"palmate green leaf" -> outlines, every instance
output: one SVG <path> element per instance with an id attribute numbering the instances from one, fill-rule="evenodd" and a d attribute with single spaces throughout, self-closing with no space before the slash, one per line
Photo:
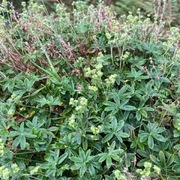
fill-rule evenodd
<path id="1" fill-rule="evenodd" d="M 107 153 L 101 153 L 98 155 L 102 157 L 99 158 L 99 162 L 101 163 L 106 160 L 106 159 L 108 155 Z"/>
<path id="2" fill-rule="evenodd" d="M 25 90 L 22 89 L 20 90 L 13 91 L 13 93 L 21 97 L 27 92 L 26 88 Z"/>
<path id="3" fill-rule="evenodd" d="M 163 127 L 159 127 L 156 129 L 156 133 L 159 133 L 157 134 L 164 132 L 165 130 L 165 128 Z"/>
<path id="4" fill-rule="evenodd" d="M 25 137 L 30 138 L 36 138 L 38 136 L 30 133 L 25 132 L 24 135 Z"/>
<path id="5" fill-rule="evenodd" d="M 112 165 L 112 160 L 110 156 L 108 155 L 106 159 L 106 163 L 108 170 Z"/>
<path id="6" fill-rule="evenodd" d="M 122 131 L 119 132 L 119 133 L 122 138 L 128 138 L 129 136 L 130 135 Z"/>
<path id="7" fill-rule="evenodd" d="M 115 149 L 116 143 L 117 142 L 113 141 L 108 149 L 109 149 L 109 152 L 105 153 L 103 153 L 99 154 L 100 158 L 99 157 L 99 162 L 101 163 L 106 160 L 106 164 L 108 169 L 111 167 L 112 163 L 112 157 L 115 161 L 119 161 L 120 157 L 120 153 L 121 155 L 123 152 L 123 150 L 121 149 Z"/>
<path id="8" fill-rule="evenodd" d="M 53 158 L 54 154 L 48 154 L 45 156 L 45 160 L 49 162 L 47 163 L 54 164 L 54 166 L 56 162 L 54 156 Z"/>
<path id="9" fill-rule="evenodd" d="M 149 132 L 153 131 L 157 129 L 158 125 L 159 124 L 155 123 L 148 122 L 147 129 L 148 127 Z"/>
<path id="10" fill-rule="evenodd" d="M 55 162 L 58 162 L 60 151 L 61 150 L 57 149 L 53 152 L 53 157 Z"/>
<path id="11" fill-rule="evenodd" d="M 144 107 L 142 108 L 146 111 L 155 111 L 155 109 L 151 107 Z"/>
<path id="12" fill-rule="evenodd" d="M 113 138 L 114 134 L 110 133 L 112 134 L 108 134 L 102 139 L 102 143 L 108 142 L 109 141 Z"/>
<path id="13" fill-rule="evenodd" d="M 157 140 L 162 142 L 166 142 L 166 138 L 163 137 L 163 136 L 156 133 L 153 133 L 152 136 Z"/>
<path id="14" fill-rule="evenodd" d="M 91 176 L 95 175 L 96 172 L 94 167 L 91 163 L 88 168 L 88 170 Z"/>
<path id="15" fill-rule="evenodd" d="M 86 138 L 82 137 L 82 146 L 84 150 L 87 150 L 88 148 L 88 140 Z"/>
<path id="16" fill-rule="evenodd" d="M 120 131 L 124 126 L 124 122 L 125 124 L 124 120 L 120 120 L 118 123 L 116 132 Z"/>
<path id="17" fill-rule="evenodd" d="M 95 157 L 91 156 L 91 150 L 89 149 L 86 153 L 85 157 L 86 155 L 86 161 L 88 161 L 88 162 L 92 160 L 92 159 Z"/>
<path id="18" fill-rule="evenodd" d="M 154 141 L 151 135 L 149 135 L 148 138 L 148 145 L 150 149 L 153 149 L 154 147 Z"/>
<path id="19" fill-rule="evenodd" d="M 133 111 L 137 109 L 136 107 L 129 105 L 123 105 L 125 106 L 121 107 L 122 110 L 131 111 Z"/>
<path id="20" fill-rule="evenodd" d="M 174 146 L 174 149 L 179 150 L 180 150 L 180 144 L 178 144 Z"/>
<path id="21" fill-rule="evenodd" d="M 79 144 L 81 144 L 82 139 L 81 134 L 77 132 L 77 133 L 74 134 L 73 140 L 77 142 Z"/>
<path id="22" fill-rule="evenodd" d="M 11 131 L 9 134 L 10 137 L 18 136 L 20 133 L 16 131 Z"/>
<path id="23" fill-rule="evenodd" d="M 4 85 L 3 84 L 2 89 L 4 92 L 7 88 L 9 92 L 13 92 L 13 90 L 15 86 L 15 80 L 13 79 L 8 79 Z"/>
<path id="24" fill-rule="evenodd" d="M 180 172 L 180 164 L 177 164 L 173 166 L 172 169 L 172 170 L 176 172 Z"/>
<path id="25" fill-rule="evenodd" d="M 80 177 L 84 177 L 83 176 L 87 170 L 87 166 L 84 164 L 82 164 L 80 168 Z"/>
<path id="26" fill-rule="evenodd" d="M 145 93 L 149 96 L 151 96 L 154 91 L 154 89 L 152 88 L 154 84 L 154 82 L 155 81 L 151 80 L 146 84 L 144 91 L 145 89 Z"/>
<path id="27" fill-rule="evenodd" d="M 105 108 L 105 111 L 111 111 L 118 107 L 116 103 L 109 101 L 102 103 L 107 106 L 109 106 Z"/>
<path id="28" fill-rule="evenodd" d="M 84 162 L 86 159 L 86 155 L 82 148 L 80 146 L 79 151 L 79 157 L 83 159 Z"/>
<path id="29" fill-rule="evenodd" d="M 21 135 L 21 136 L 16 137 L 13 142 L 12 147 L 14 148 L 18 147 L 19 144 L 21 148 L 23 150 L 24 150 L 26 146 L 26 140 L 25 136 Z"/>
<path id="30" fill-rule="evenodd" d="M 74 156 L 70 158 L 71 160 L 77 164 L 82 163 L 83 162 L 81 158 Z"/>
<path id="31" fill-rule="evenodd" d="M 118 92 L 119 97 L 120 96 L 124 96 L 123 95 L 128 89 L 128 85 L 124 85 Z"/>
<path id="32" fill-rule="evenodd" d="M 147 118 L 147 116 L 148 116 L 146 111 L 143 109 L 141 109 L 140 112 L 142 116 Z"/>
<path id="33" fill-rule="evenodd" d="M 110 155 L 113 160 L 118 161 L 119 161 L 120 157 L 120 156 L 116 154 L 112 154 Z"/>
<path id="34" fill-rule="evenodd" d="M 20 125 L 20 127 L 18 131 L 22 133 L 24 133 L 24 123 L 23 121 Z"/>
<path id="35" fill-rule="evenodd" d="M 148 139 L 148 135 L 150 134 L 146 133 L 142 133 L 138 136 L 140 136 L 140 142 L 143 142 L 147 140 Z"/>
<path id="36" fill-rule="evenodd" d="M 119 154 L 121 154 L 125 151 L 122 149 L 116 149 L 111 152 L 110 153 L 110 154 L 112 158 L 116 156 L 114 155 L 118 155 L 119 158 Z M 116 160 L 115 158 L 114 160 Z"/>
<path id="37" fill-rule="evenodd" d="M 153 163 L 155 163 L 159 168 L 161 166 L 158 159 L 153 155 L 150 155 L 150 158 Z"/>
<path id="38" fill-rule="evenodd" d="M 111 124 L 113 132 L 114 131 L 115 132 L 117 128 L 117 119 L 114 117 Z"/>
<path id="39" fill-rule="evenodd" d="M 128 77 L 132 77 L 136 78 L 142 75 L 144 73 L 140 71 L 137 71 L 133 68 L 131 68 L 131 73 L 129 73 Z"/>
<path id="40" fill-rule="evenodd" d="M 136 118 L 139 122 L 141 118 L 141 115 L 140 111 L 136 111 Z"/>
<path id="41" fill-rule="evenodd" d="M 160 151 L 159 154 L 159 159 L 162 166 L 162 167 L 166 167 L 166 159 L 163 151 Z"/>
<path id="42" fill-rule="evenodd" d="M 129 99 L 127 99 L 123 100 L 120 104 L 120 105 L 119 109 L 123 108 L 129 101 Z"/>
<path id="43" fill-rule="evenodd" d="M 13 142 L 12 147 L 15 148 L 19 145 L 21 141 L 21 137 L 19 136 L 15 138 Z"/>
<path id="44" fill-rule="evenodd" d="M 138 149 L 137 152 L 138 154 L 144 158 L 149 157 L 150 153 L 149 155 L 149 151 L 148 153 L 147 151 Z"/>
<path id="45" fill-rule="evenodd" d="M 26 145 L 26 140 L 25 136 L 19 136 L 20 138 L 20 146 L 22 150 L 25 149 Z"/>
<path id="46" fill-rule="evenodd" d="M 121 138 L 128 138 L 129 136 L 129 134 L 122 132 L 124 131 L 120 131 L 116 133 L 115 134 L 115 135 L 121 143 L 123 143 L 123 139 Z"/>
<path id="47" fill-rule="evenodd" d="M 119 104 L 120 103 L 120 99 L 118 93 L 114 92 L 112 92 L 113 96 L 113 99 L 116 104 Z"/>
<path id="48" fill-rule="evenodd" d="M 112 152 L 114 149 L 116 145 L 116 143 L 117 142 L 113 141 L 109 148 L 109 152 Z"/>
<path id="49" fill-rule="evenodd" d="M 166 164 L 168 166 L 172 165 L 172 163 L 173 163 L 175 159 L 175 155 L 173 154 L 169 156 L 171 157 L 168 158 L 168 160 Z"/>
<path id="50" fill-rule="evenodd" d="M 173 129 L 173 133 L 174 137 L 180 137 L 180 130 L 175 129 L 174 131 Z"/>

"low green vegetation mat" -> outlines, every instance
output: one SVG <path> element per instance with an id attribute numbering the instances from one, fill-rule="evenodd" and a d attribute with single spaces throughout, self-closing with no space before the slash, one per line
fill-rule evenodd
<path id="1" fill-rule="evenodd" d="M 1 180 L 12 179 L 49 179 L 110 180 L 114 179 L 121 180 L 152 179 L 171 180 L 178 180 L 180 175 L 180 66 L 179 29 L 174 27 L 167 28 L 165 23 L 158 16 L 154 19 L 142 16 L 139 10 L 136 15 L 121 16 L 118 20 L 110 8 L 100 3 L 95 7 L 80 1 L 73 4 L 73 11 L 69 12 L 62 4 L 57 4 L 55 13 L 48 14 L 45 7 L 31 1 L 28 6 L 24 3 L 22 13 L 17 14 L 13 8 L 7 9 L 4 0 L 4 7 L 0 7 L 1 14 L 0 19 L 0 176 Z"/>

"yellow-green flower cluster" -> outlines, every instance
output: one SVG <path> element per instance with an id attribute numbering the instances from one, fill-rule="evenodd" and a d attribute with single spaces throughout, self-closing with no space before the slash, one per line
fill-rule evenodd
<path id="1" fill-rule="evenodd" d="M 114 174 L 117 180 L 120 180 L 121 174 L 122 173 L 118 170 L 116 170 L 115 169 Z"/>
<path id="2" fill-rule="evenodd" d="M 105 78 L 106 85 L 107 87 L 111 87 L 109 86 L 114 85 L 117 75 L 116 74 L 112 74 L 114 75 L 110 75 L 106 80 Z"/>
<path id="3" fill-rule="evenodd" d="M 90 128 L 93 134 L 95 135 L 99 134 L 102 130 L 102 127 L 101 126 L 95 127 L 96 126 L 91 126 Z"/>
<path id="4" fill-rule="evenodd" d="M 8 117 L 12 117 L 13 116 L 15 112 L 15 107 L 14 109 L 13 107 L 9 109 L 7 113 Z"/>
<path id="5" fill-rule="evenodd" d="M 95 86 L 89 86 L 89 90 L 96 92 L 98 91 L 98 88 Z"/>
<path id="6" fill-rule="evenodd" d="M 96 60 L 97 61 L 95 65 L 94 65 L 92 69 L 89 67 L 84 69 L 84 73 L 85 77 L 88 77 L 92 79 L 92 83 L 95 85 L 97 85 L 101 84 L 102 80 L 101 82 L 101 76 L 102 78 L 103 74 L 101 70 L 103 66 L 102 62 L 103 54 L 101 53 L 99 53 Z"/>
<path id="7" fill-rule="evenodd" d="M 10 176 L 10 171 L 8 170 L 9 169 L 3 166 L 0 167 L 0 173 L 1 171 L 0 176 L 0 178 L 4 180 L 9 180 Z"/>
<path id="8" fill-rule="evenodd" d="M 82 97 L 81 97 L 77 100 L 76 100 L 73 98 L 70 99 L 69 105 L 70 105 L 74 106 L 76 111 L 84 111 L 87 106 L 88 100 L 86 98 Z"/>
<path id="9" fill-rule="evenodd" d="M 0 141 L 0 156 L 1 158 L 4 154 L 4 144 L 1 138 Z"/>
<path id="10" fill-rule="evenodd" d="M 93 78 L 92 79 L 92 83 L 94 81 L 95 82 L 99 80 L 101 80 L 101 78 L 103 74 L 101 71 L 102 66 L 103 68 L 102 63 L 99 63 L 95 65 L 95 69 L 90 69 L 89 67 L 85 69 L 85 77 Z"/>
<path id="11" fill-rule="evenodd" d="M 100 62 L 102 62 L 102 59 L 104 56 L 101 51 L 100 53 L 98 53 L 97 60 L 98 64 Z"/>
<path id="12" fill-rule="evenodd" d="M 11 169 L 13 170 L 10 170 L 4 166 L 1 166 L 0 169 L 0 179 L 5 180 L 9 180 L 12 175 L 17 173 L 17 171 L 18 173 L 20 169 L 16 163 L 15 163 L 11 165 Z"/>
<path id="13" fill-rule="evenodd" d="M 111 34 L 107 32 L 106 31 L 105 35 L 108 40 L 112 39 L 111 38 Z"/>
<path id="14" fill-rule="evenodd" d="M 159 167 L 155 165 L 153 167 L 152 163 L 148 162 L 145 162 L 144 165 L 144 170 L 139 169 L 138 168 L 136 172 L 140 174 L 142 176 L 147 176 L 147 177 L 152 174 L 155 173 L 156 174 L 160 174 L 160 170 L 161 171 Z M 154 170 L 155 171 L 151 171 L 152 167 Z"/>
<path id="15" fill-rule="evenodd" d="M 70 105 L 76 106 L 78 104 L 78 100 L 73 99 L 75 98 L 70 98 L 69 106 Z"/>
<path id="16" fill-rule="evenodd" d="M 20 100 L 20 96 L 16 94 L 12 94 L 10 98 L 8 99 L 8 103 L 9 103 L 12 104 L 10 103 L 22 104 L 22 101 Z"/>
<path id="17" fill-rule="evenodd" d="M 74 109 L 77 111 L 85 110 L 86 106 L 87 108 L 87 103 L 88 103 L 87 99 L 83 97 L 81 97 L 79 101 L 79 105 Z"/>
<path id="18" fill-rule="evenodd" d="M 73 113 L 69 119 L 69 125 L 74 128 L 76 124 L 75 119 L 75 115 Z"/>
<path id="19" fill-rule="evenodd" d="M 14 174 L 18 172 L 20 170 L 19 166 L 15 163 L 14 165 L 13 163 L 11 167 Z"/>
<path id="20" fill-rule="evenodd" d="M 123 60 L 125 60 L 129 58 L 130 53 L 127 51 L 126 51 L 123 56 Z"/>
<path id="21" fill-rule="evenodd" d="M 126 176 L 119 171 L 120 170 L 115 170 L 114 173 L 116 179 L 119 180 L 127 180 Z"/>
<path id="22" fill-rule="evenodd" d="M 40 166 L 37 166 L 31 170 L 30 173 L 32 175 L 37 174 L 40 168 Z"/>
<path id="23" fill-rule="evenodd" d="M 112 20 L 112 27 L 111 28 L 112 32 L 119 32 L 119 29 L 120 25 L 118 21 L 114 20 Z"/>
<path id="24" fill-rule="evenodd" d="M 86 68 L 84 70 L 85 75 L 84 73 L 85 77 L 90 77 L 92 73 L 91 71 L 92 71 L 90 68 L 90 67 Z"/>
<path id="25" fill-rule="evenodd" d="M 29 5 L 30 8 L 32 13 L 34 12 L 35 13 L 42 13 L 44 10 L 44 6 L 43 5 L 39 5 L 39 4 L 31 1 Z"/>
<path id="26" fill-rule="evenodd" d="M 161 171 L 159 167 L 155 165 L 153 167 L 154 171 L 156 174 L 160 174 Z"/>

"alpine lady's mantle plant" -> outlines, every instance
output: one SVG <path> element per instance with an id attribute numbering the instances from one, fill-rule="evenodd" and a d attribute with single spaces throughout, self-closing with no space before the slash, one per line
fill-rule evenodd
<path id="1" fill-rule="evenodd" d="M 117 19 L 111 9 L 100 3 L 95 8 L 93 5 L 87 6 L 85 2 L 80 1 L 73 4 L 74 8 L 71 13 L 61 4 L 56 4 L 56 12 L 49 15 L 44 6 L 31 1 L 28 5 L 22 2 L 23 12 L 18 14 L 11 8 L 6 10 L 10 24 L 10 29 L 5 27 L 6 18 L 2 15 L 0 17 L 0 100 L 0 159 L 1 179 L 101 179 L 177 179 L 180 175 L 180 144 L 179 140 L 180 134 L 180 108 L 179 104 L 180 86 L 179 78 L 180 56 L 179 41 L 180 37 L 179 30 L 173 27 L 169 29 L 158 18 L 152 21 L 147 17 L 143 17 L 139 11 L 136 16 L 131 14 Z M 0 9 L 3 15 L 6 9 Z"/>

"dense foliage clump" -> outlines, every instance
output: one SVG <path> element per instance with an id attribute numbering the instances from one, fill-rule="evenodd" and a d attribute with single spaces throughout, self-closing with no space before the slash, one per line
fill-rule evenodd
<path id="1" fill-rule="evenodd" d="M 23 12 L 18 14 L 12 8 L 8 10 L 1 7 L 2 14 L 8 11 L 8 17 L 0 16 L 0 132 L 0 179 L 105 179 L 109 180 L 136 179 L 177 179 L 180 175 L 180 98 L 180 82 L 179 69 L 180 65 L 179 30 L 173 27 L 167 29 L 162 19 L 156 18 L 152 21 L 147 17 L 143 17 L 139 10 L 136 16 L 130 14 L 117 19 L 109 7 L 105 7 L 101 2 L 96 8 L 92 5 L 87 6 L 85 2 L 78 1 L 73 4 L 74 8 L 71 14 L 62 4 L 56 4 L 56 12 L 49 14 L 44 6 L 30 1 L 29 6 L 22 2 Z"/>

